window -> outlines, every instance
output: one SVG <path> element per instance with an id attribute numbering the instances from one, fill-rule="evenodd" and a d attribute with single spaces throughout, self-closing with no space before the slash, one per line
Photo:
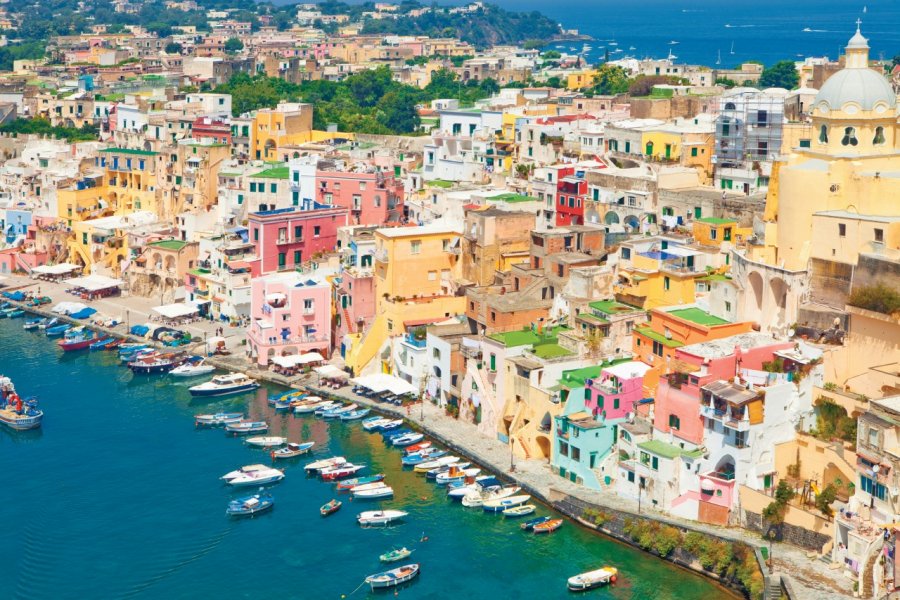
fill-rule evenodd
<path id="1" fill-rule="evenodd" d="M 710 239 L 715 240 L 717 237 L 717 229 L 713 228 L 711 229 L 710 230 Z"/>
<path id="2" fill-rule="evenodd" d="M 868 445 L 877 448 L 879 447 L 878 440 L 879 430 L 875 428 L 870 427 L 867 432 L 867 441 Z"/>
<path id="3" fill-rule="evenodd" d="M 839 232 L 839 236 L 842 237 L 846 237 L 846 224 L 842 223 L 838 225 Z"/>
<path id="4" fill-rule="evenodd" d="M 613 409 L 619 409 L 620 405 L 620 400 L 619 398 L 615 398 L 613 401 Z"/>
<path id="5" fill-rule="evenodd" d="M 663 356 L 663 350 L 664 346 L 661 342 L 653 341 L 653 347 L 652 349 L 654 354 L 661 357 Z"/>
<path id="6" fill-rule="evenodd" d="M 250 185 L 250 192 L 254 192 L 254 194 L 257 190 L 257 186 L 256 183 L 251 182 Z"/>
<path id="7" fill-rule="evenodd" d="M 676 415 L 673 414 L 669 416 L 668 422 L 671 429 L 680 430 L 680 418 Z"/>
<path id="8" fill-rule="evenodd" d="M 303 236 L 303 227 L 301 226 L 295 226 L 294 229 L 294 236 L 295 240 L 301 240 Z"/>
<path id="9" fill-rule="evenodd" d="M 580 461 L 580 449 L 576 447 L 572 447 L 571 458 L 576 461 Z M 573 431 L 577 432 L 577 429 Z"/>
<path id="10" fill-rule="evenodd" d="M 450 241 L 449 239 L 446 239 L 442 240 L 442 250 L 445 252 L 449 251 L 450 247 Z"/>
<path id="11" fill-rule="evenodd" d="M 856 146 L 858 143 L 856 136 L 854 127 L 846 127 L 844 130 L 844 136 L 841 141 L 842 146 Z"/>
<path id="12" fill-rule="evenodd" d="M 626 259 L 626 260 L 630 259 L 631 255 L 630 257 L 631 249 L 629 248 L 624 248 L 624 246 L 621 250 L 621 255 L 622 259 Z"/>
<path id="13" fill-rule="evenodd" d="M 810 148 L 811 146 L 811 141 L 808 139 L 800 139 L 799 142 L 799 147 L 802 148 Z"/>
<path id="14" fill-rule="evenodd" d="M 885 500 L 886 496 L 887 488 L 883 485 L 868 477 L 861 475 L 860 477 L 861 487 L 864 492 L 871 494 L 880 500 Z"/>
<path id="15" fill-rule="evenodd" d="M 314 226 L 314 237 L 317 238 L 320 236 L 320 232 L 321 228 L 320 226 Z"/>
<path id="16" fill-rule="evenodd" d="M 821 144 L 828 144 L 828 130 L 827 125 L 822 124 L 820 128 L 819 137 L 818 139 Z"/>
<path id="17" fill-rule="evenodd" d="M 725 307 L 725 311 L 728 313 L 730 313 L 732 309 L 731 304 L 729 301 L 725 301 L 724 303 Z"/>
<path id="18" fill-rule="evenodd" d="M 302 262 L 301 257 L 301 251 L 297 250 L 298 251 L 294 251 L 294 264 L 299 266 Z"/>
<path id="19" fill-rule="evenodd" d="M 259 241 L 259 229 L 254 227 L 253 234 L 254 241 Z"/>
<path id="20" fill-rule="evenodd" d="M 664 288 L 666 291 L 670 290 L 670 278 L 668 277 L 664 277 Z"/>
<path id="21" fill-rule="evenodd" d="M 875 230 L 874 228 L 874 241 L 879 243 L 883 243 L 884 240 L 883 229 L 876 228 Z"/>
<path id="22" fill-rule="evenodd" d="M 286 253 L 281 252 L 283 253 L 278 253 L 278 268 L 282 268 L 286 266 Z"/>
<path id="23" fill-rule="evenodd" d="M 698 148 L 696 147 L 692 147 L 691 150 L 691 156 L 693 157 L 697 157 L 698 155 Z"/>
<path id="24" fill-rule="evenodd" d="M 650 464 L 651 469 L 655 471 L 658 470 L 659 465 L 659 461 L 658 457 L 652 455 L 651 460 L 651 466 Z"/>
<path id="25" fill-rule="evenodd" d="M 292 194 L 292 205 L 295 206 L 299 206 L 299 192 L 297 191 L 293 191 Z"/>
<path id="26" fill-rule="evenodd" d="M 648 465 L 650 464 L 650 456 L 647 452 L 641 451 L 640 454 L 640 460 L 641 464 Z"/>
<path id="27" fill-rule="evenodd" d="M 568 456 L 568 445 L 567 443 L 563 441 L 559 441 L 559 454 L 564 456 Z"/>
<path id="28" fill-rule="evenodd" d="M 428 270 L 428 281 L 436 281 L 437 279 L 437 271 L 432 270 Z"/>
<path id="29" fill-rule="evenodd" d="M 237 201 L 239 205 L 242 205 L 244 200 L 244 198 L 243 194 L 238 194 L 237 197 Z"/>
<path id="30" fill-rule="evenodd" d="M 270 192 L 274 194 L 275 193 L 277 192 L 277 184 L 273 183 L 271 183 L 270 186 Z"/>
<path id="31" fill-rule="evenodd" d="M 876 128 L 875 134 L 873 140 L 873 145 L 881 145 L 885 143 L 884 129 L 881 125 Z"/>
<path id="32" fill-rule="evenodd" d="M 421 253 L 421 240 L 414 240 L 410 242 L 410 254 L 416 255 Z"/>

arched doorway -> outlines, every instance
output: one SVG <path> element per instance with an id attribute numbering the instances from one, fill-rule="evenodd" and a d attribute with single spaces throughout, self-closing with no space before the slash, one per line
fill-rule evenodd
<path id="1" fill-rule="evenodd" d="M 619 216 L 613 211 L 608 211 L 604 217 L 604 221 L 607 225 L 611 225 L 620 223 Z"/>
<path id="2" fill-rule="evenodd" d="M 637 217 L 633 215 L 628 215 L 625 219 L 624 225 L 629 228 L 634 232 L 641 230 L 640 229 L 640 221 Z"/>
<path id="3" fill-rule="evenodd" d="M 544 435 L 540 435 L 536 437 L 536 442 L 539 450 L 543 458 L 549 459 L 551 454 L 551 445 L 550 441 L 548 437 Z"/>

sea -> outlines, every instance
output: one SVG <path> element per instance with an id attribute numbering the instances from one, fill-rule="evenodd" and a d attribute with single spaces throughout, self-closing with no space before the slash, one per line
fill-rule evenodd
<path id="1" fill-rule="evenodd" d="M 589 593 L 588 598 L 672 600 L 704 600 L 733 597 L 705 579 L 568 522 L 555 533 L 544 537 L 521 532 L 516 521 L 449 502 L 444 491 L 400 466 L 400 451 L 386 447 L 380 435 L 365 433 L 360 426 L 274 413 L 265 400 L 275 387 L 230 399 L 195 402 L 187 391 L 190 382 L 177 382 L 166 376 L 136 376 L 119 364 L 115 352 L 84 351 L 64 354 L 40 332 L 24 332 L 20 320 L 0 320 L 0 373 L 12 377 L 21 396 L 38 396 L 46 415 L 43 428 L 33 432 L 0 431 L 0 515 L 0 597 L 25 600 L 62 599 L 222 598 L 337 599 L 394 596 L 393 592 L 374 594 L 361 585 L 366 576 L 384 570 L 378 555 L 403 545 L 414 550 L 410 560 L 422 564 L 420 578 L 397 592 L 398 597 L 421 599 L 546 599 L 570 597 L 564 585 L 569 576 L 605 565 L 617 566 L 621 576 L 614 586 Z M 225 515 L 226 503 L 237 494 L 225 487 L 218 477 L 240 466 L 270 460 L 266 451 L 252 449 L 218 429 L 195 429 L 193 414 L 219 410 L 243 411 L 253 419 L 269 419 L 272 434 L 316 442 L 314 455 L 282 463 L 287 478 L 272 489 L 276 504 L 271 513 L 238 521 Z M 343 495 L 344 508 L 326 519 L 319 516 L 319 506 L 338 496 L 333 486 L 305 476 L 303 463 L 332 454 L 368 465 L 366 473 L 383 472 L 397 496 L 386 502 L 353 501 Z M 406 509 L 410 514 L 403 524 L 381 529 L 362 529 L 355 521 L 356 513 L 378 507 Z M 536 514 L 554 514 L 541 505 Z"/>

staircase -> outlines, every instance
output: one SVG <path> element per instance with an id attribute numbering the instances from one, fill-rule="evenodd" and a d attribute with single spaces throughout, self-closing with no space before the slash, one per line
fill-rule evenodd
<path id="1" fill-rule="evenodd" d="M 778 600 L 782 597 L 781 576 L 777 574 L 771 574 L 768 581 L 768 584 L 765 595 L 766 600 Z"/>
<path id="2" fill-rule="evenodd" d="M 354 333 L 353 328 L 353 324 L 350 318 L 347 308 L 342 308 L 342 317 L 346 326 L 346 331 L 349 333 Z"/>
<path id="3" fill-rule="evenodd" d="M 24 271 L 29 275 L 33 274 L 31 266 L 26 263 L 21 257 L 20 253 L 16 253 L 15 256 L 16 265 Z"/>

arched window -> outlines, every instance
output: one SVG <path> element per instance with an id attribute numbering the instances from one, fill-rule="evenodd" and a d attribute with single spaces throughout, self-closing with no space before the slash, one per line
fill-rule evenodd
<path id="1" fill-rule="evenodd" d="M 844 136 L 841 141 L 842 146 L 856 146 L 858 143 L 855 133 L 855 127 L 846 127 L 844 132 Z"/>
<path id="2" fill-rule="evenodd" d="M 727 102 L 725 105 L 725 110 L 736 110 L 736 106 L 735 104 L 731 102 Z"/>
<path id="3" fill-rule="evenodd" d="M 828 129 L 826 125 L 821 125 L 820 129 L 819 138 L 819 142 L 823 144 L 828 144 Z"/>
<path id="4" fill-rule="evenodd" d="M 884 128 L 881 126 L 877 126 L 875 132 L 873 140 L 873 145 L 881 145 L 885 143 Z"/>

